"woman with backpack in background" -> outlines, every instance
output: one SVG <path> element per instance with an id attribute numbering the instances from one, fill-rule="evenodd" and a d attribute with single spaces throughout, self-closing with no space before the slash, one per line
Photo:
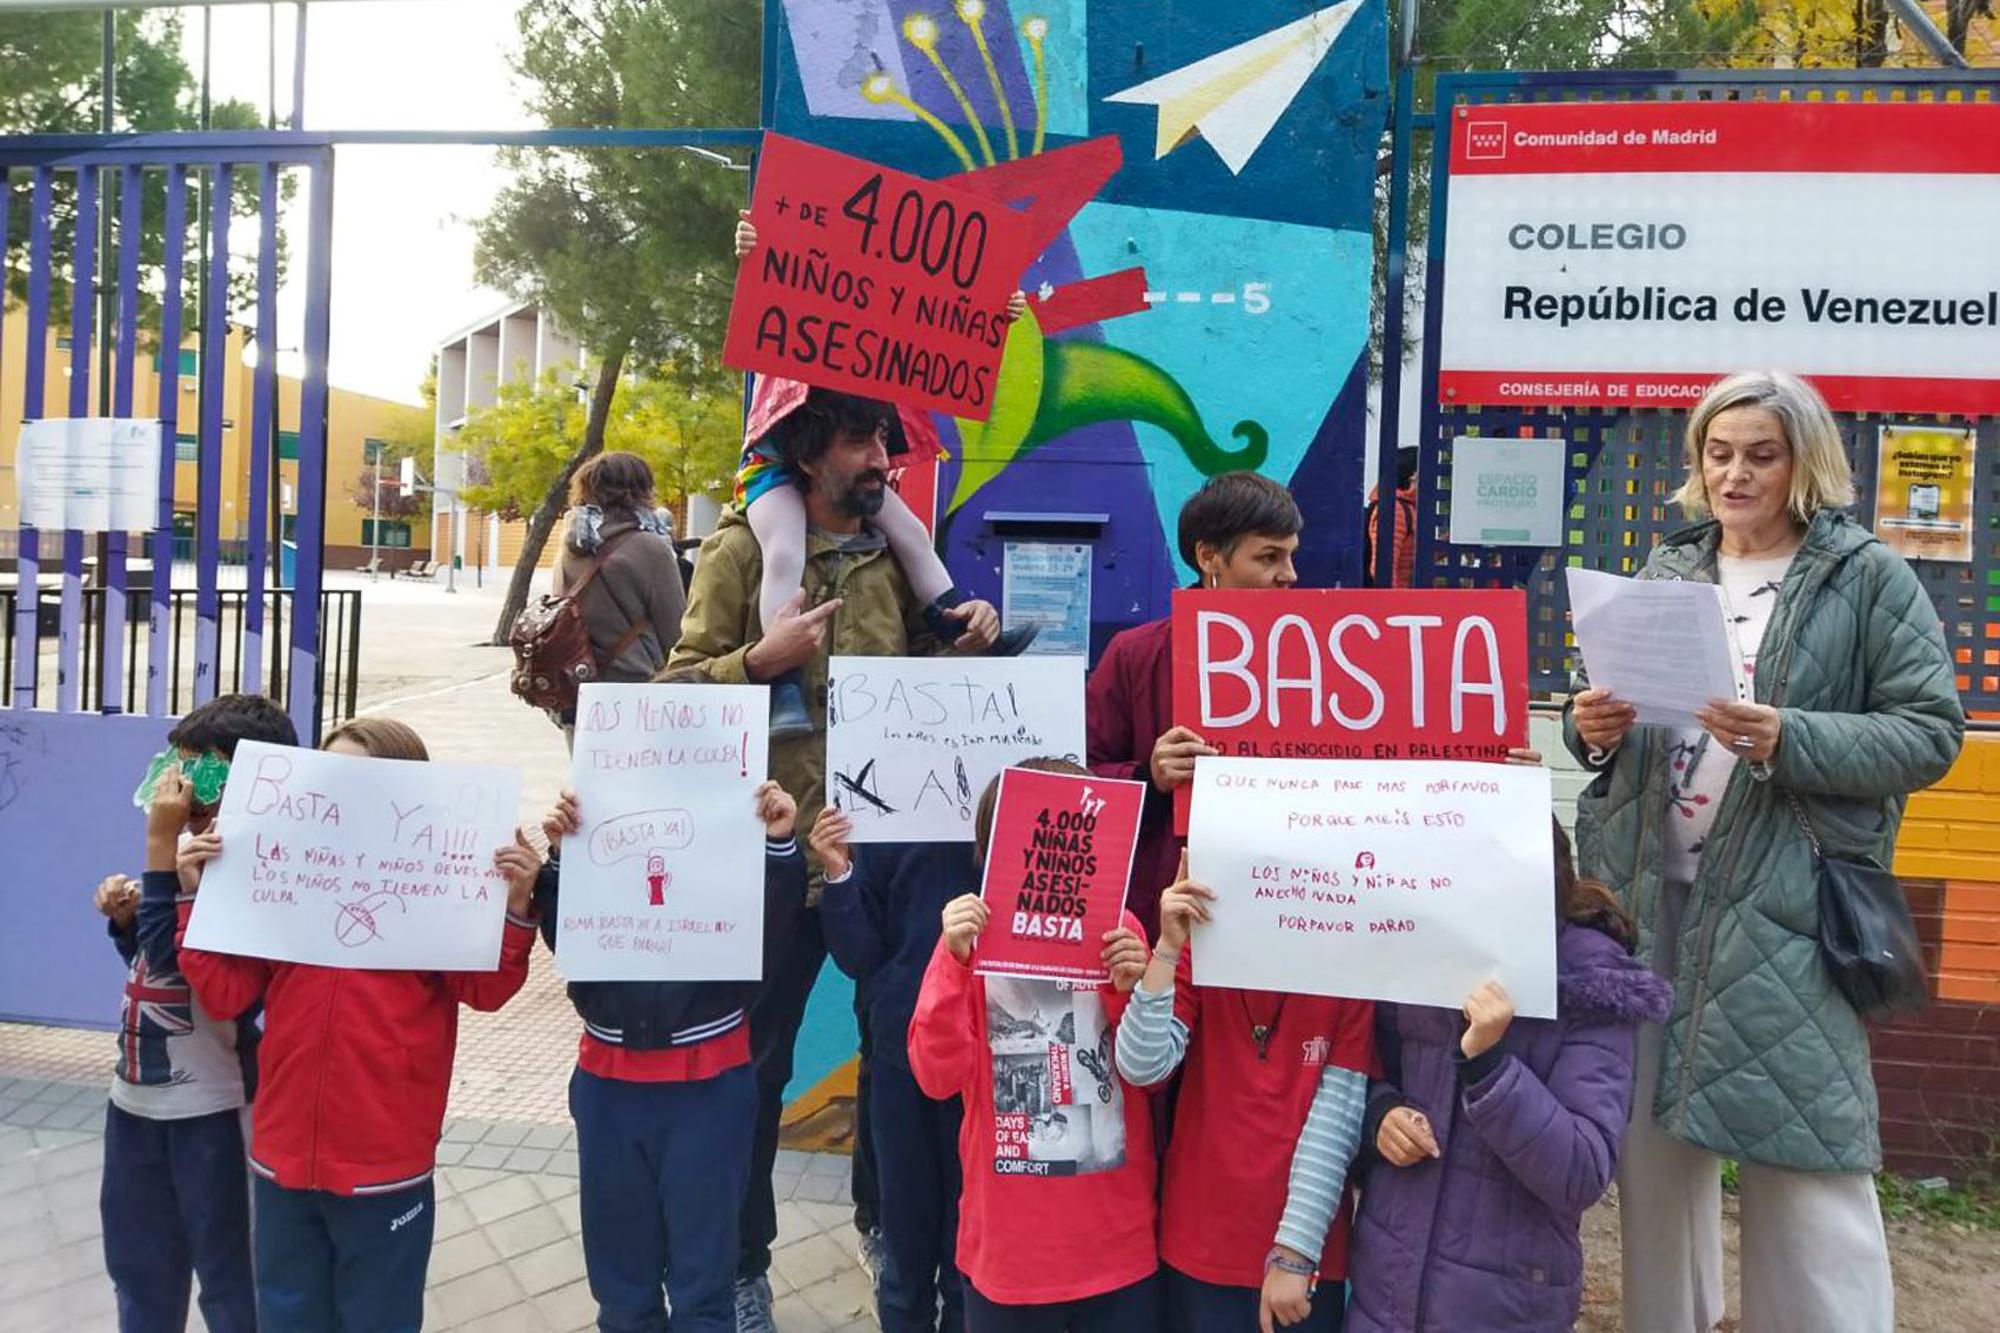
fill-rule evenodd
<path id="1" fill-rule="evenodd" d="M 614 683 L 642 683 L 654 677 L 679 637 L 686 593 L 670 529 L 655 506 L 654 479 L 648 463 L 633 453 L 608 451 L 587 463 L 575 476 L 569 527 L 554 570 L 551 596 L 574 598 L 588 635 L 595 669 L 589 680 Z M 567 737 L 574 737 L 574 705 L 556 713 Z"/>

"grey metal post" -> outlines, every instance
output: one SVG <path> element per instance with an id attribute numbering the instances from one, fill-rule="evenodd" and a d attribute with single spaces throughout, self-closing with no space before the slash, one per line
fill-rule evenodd
<path id="1" fill-rule="evenodd" d="M 1964 56 L 1951 46 L 1949 41 L 1915 0 L 1887 0 L 1902 26 L 1921 43 L 1947 68 L 1966 69 L 1970 67 Z"/>
<path id="2" fill-rule="evenodd" d="M 371 578 L 379 582 L 380 570 L 379 562 L 380 534 L 381 446 L 377 443 L 372 451 L 373 514 L 370 545 L 371 551 Z"/>

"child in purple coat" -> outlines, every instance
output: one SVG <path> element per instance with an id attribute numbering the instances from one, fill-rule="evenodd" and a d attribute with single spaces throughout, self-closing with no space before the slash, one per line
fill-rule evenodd
<path id="1" fill-rule="evenodd" d="M 1346 1333 L 1442 1331 L 1453 1333 L 1524 1333 L 1572 1329 L 1582 1292 L 1581 1217 L 1611 1182 L 1629 1114 L 1637 1024 L 1664 1019 L 1672 998 L 1667 986 L 1630 956 L 1637 929 L 1607 888 L 1576 877 L 1568 839 L 1558 824 L 1555 831 L 1558 1016 L 1553 1020 L 1515 1019 L 1511 1000 L 1496 982 L 1468 996 L 1462 1016 L 1444 1008 L 1382 1004 L 1377 1008 L 1377 1048 L 1385 1077 L 1371 1082 L 1362 1140 L 1361 1197 L 1352 1243 Z M 1266 1295 L 1281 1325 L 1302 1293 L 1272 1293 Z M 1316 1193 L 1295 1169 L 1288 1216 Z"/>

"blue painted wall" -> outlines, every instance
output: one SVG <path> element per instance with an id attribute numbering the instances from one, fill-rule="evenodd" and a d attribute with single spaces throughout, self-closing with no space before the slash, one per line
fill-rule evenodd
<path id="1" fill-rule="evenodd" d="M 1313 584 L 1357 583 L 1376 160 L 1387 109 L 1387 25 L 1384 1 L 1217 0 L 1199 5 L 1148 0 L 776 0 L 767 79 L 776 130 L 937 179 L 1033 153 L 1038 124 L 1045 152 L 1103 135 L 1117 138 L 1124 164 L 1023 278 L 1032 293 L 1142 265 L 1155 301 L 1131 314 L 1052 333 L 1027 372 L 1002 375 L 997 422 L 1013 400 L 1019 415 L 1076 424 L 1047 438 L 939 422 L 954 455 L 940 475 L 940 543 L 961 582 L 999 603 L 1003 546 L 988 512 L 1107 512 L 1093 561 L 1092 650 L 1123 627 L 1165 614 L 1171 587 L 1191 576 L 1172 546 L 1177 509 L 1206 476 L 1261 435 L 1260 470 L 1291 485 L 1309 519 L 1301 573 Z M 809 1089 L 852 1054 L 851 988 L 829 963 L 800 1042 L 793 1094 Z M 1122 412 L 1067 381 L 1065 402 L 1051 402 L 1065 357 L 1116 368 L 1126 401 L 1152 403 L 1150 412 Z M 1174 135 L 1188 111 L 1199 115 L 1191 135 Z"/>

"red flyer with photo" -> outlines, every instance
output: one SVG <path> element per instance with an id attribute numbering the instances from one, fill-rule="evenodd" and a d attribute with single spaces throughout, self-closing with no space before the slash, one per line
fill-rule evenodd
<path id="1" fill-rule="evenodd" d="M 991 199 L 776 134 L 765 135 L 750 216 L 758 231 L 758 246 L 739 266 L 723 359 L 727 366 L 980 421 L 990 418 L 1001 356 L 1010 326 L 1005 309 L 1030 258 L 1030 222 L 1027 216 Z"/>
<path id="2" fill-rule="evenodd" d="M 1105 934 L 1118 926 L 1123 914 L 1144 799 L 1143 783 L 1011 768 L 1002 773 L 981 893 L 991 916 L 974 952 L 974 970 L 981 974 L 1103 983 L 1107 976 L 1102 960 Z"/>
<path id="3" fill-rule="evenodd" d="M 1173 718 L 1228 756 L 1337 759 L 1505 760 L 1509 748 L 1528 744 L 1527 595 L 1520 589 L 1287 590 L 1278 591 L 1184 590 L 1173 593 Z M 1177 832 L 1186 833 L 1189 787 L 1176 791 Z"/>

